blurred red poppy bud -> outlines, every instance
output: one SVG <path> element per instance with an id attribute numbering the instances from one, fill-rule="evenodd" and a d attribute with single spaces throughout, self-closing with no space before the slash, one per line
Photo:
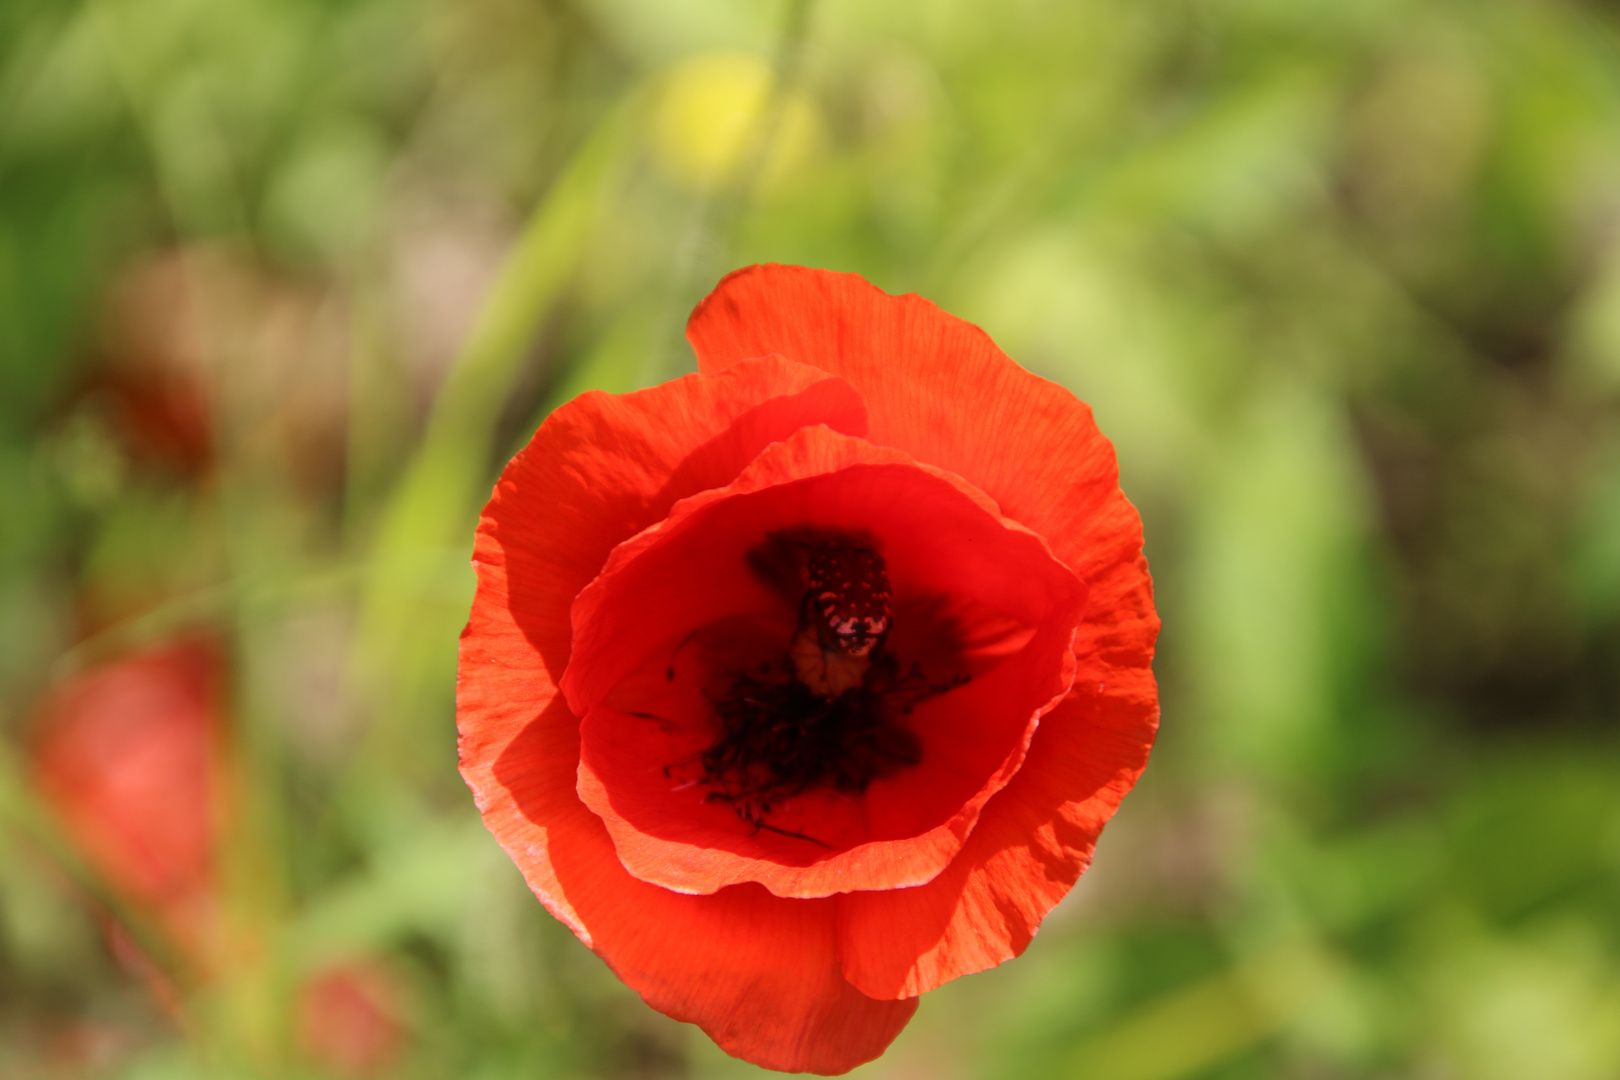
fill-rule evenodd
<path id="1" fill-rule="evenodd" d="M 1157 628 L 1138 515 L 1119 489 L 1114 455 L 1083 402 L 1015 365 L 982 332 L 915 296 L 889 297 L 853 275 L 761 265 L 730 274 L 695 311 L 687 327 L 700 372 L 632 395 L 587 394 L 555 411 L 502 475 L 475 538 L 478 590 L 462 642 L 458 694 L 461 769 L 489 826 L 545 905 L 656 1009 L 702 1026 L 727 1052 L 777 1070 L 839 1073 L 880 1054 L 910 1018 L 923 991 L 1018 955 L 1088 864 L 1098 835 L 1146 764 L 1159 717 L 1151 660 Z"/>
<path id="2" fill-rule="evenodd" d="M 398 1061 L 406 1035 L 399 987 L 383 968 L 366 963 L 350 963 L 330 968 L 308 983 L 299 997 L 297 1015 L 299 1041 L 306 1058 L 334 1075 L 355 1078 L 375 1076 L 388 1071 Z"/>
<path id="3" fill-rule="evenodd" d="M 347 408 L 345 319 L 329 300 L 223 248 L 195 246 L 150 254 L 128 267 L 113 284 L 104 315 L 102 371 L 89 390 L 136 460 L 162 463 L 193 478 L 207 474 L 219 452 L 239 455 L 289 477 L 310 497 L 330 491 L 341 477 Z M 229 435 L 228 446 L 216 445 L 215 433 Z"/>

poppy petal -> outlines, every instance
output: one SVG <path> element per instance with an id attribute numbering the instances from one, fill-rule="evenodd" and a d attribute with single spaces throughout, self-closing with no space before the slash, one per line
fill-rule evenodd
<path id="1" fill-rule="evenodd" d="M 817 369 L 764 356 L 718 376 L 693 375 L 628 395 L 589 392 L 555 410 L 504 472 L 481 519 L 474 554 L 475 566 L 502 565 L 513 579 L 511 594 L 480 596 L 473 605 L 474 622 L 491 606 L 507 606 L 545 656 L 545 667 L 559 675 L 566 664 L 571 627 L 568 610 L 574 596 L 594 577 L 615 545 L 664 517 L 678 499 L 730 482 L 764 447 L 807 424 L 823 424 L 851 434 L 864 434 L 866 417 L 863 403 L 848 385 Z"/>
<path id="2" fill-rule="evenodd" d="M 577 723 L 559 695 L 483 767 L 498 794 L 483 804 L 486 824 L 519 865 L 537 896 L 653 1007 L 677 1019 L 699 1024 L 726 1052 L 781 1071 L 842 1072 L 879 1055 L 915 1012 L 915 1000 L 875 1000 L 858 992 L 843 978 L 837 962 L 835 900 L 781 900 L 750 884 L 703 896 L 682 895 L 632 878 L 620 864 L 602 822 L 576 798 L 572 785 L 579 747 Z"/>
<path id="3" fill-rule="evenodd" d="M 457 688 L 460 767 L 488 826 L 544 905 L 605 959 L 654 1007 L 705 1028 L 727 1051 L 783 1069 L 840 1072 L 879 1054 L 912 1014 L 915 1002 L 875 1001 L 856 992 L 837 971 L 831 900 L 806 913 L 802 902 L 763 897 L 739 908 L 732 896 L 686 897 L 638 882 L 621 867 L 601 821 L 581 804 L 573 788 L 579 753 L 578 723 L 555 688 L 570 651 L 569 604 L 599 570 L 613 546 L 663 517 L 677 500 L 729 481 L 764 448 L 810 423 L 858 434 L 865 428 L 865 410 L 848 386 L 815 369 L 768 357 L 720 376 L 692 376 L 627 396 L 589 394 L 557 410 L 505 472 L 480 524 L 474 551 L 479 588 L 462 642 Z M 736 926 L 748 928 L 748 940 L 736 940 Z"/>
<path id="4" fill-rule="evenodd" d="M 856 275 L 782 265 L 758 265 L 738 270 L 724 278 L 692 314 L 686 331 L 704 372 L 719 372 L 751 357 L 776 354 L 826 370 L 853 385 L 868 407 L 870 441 L 904 450 L 918 460 L 956 473 L 987 493 L 1007 516 L 1043 536 L 1060 559 L 1079 570 L 1092 518 L 1119 488 L 1113 448 L 1097 429 L 1089 408 L 1069 391 L 1016 365 L 983 331 L 913 294 L 889 296 Z"/>
<path id="5" fill-rule="evenodd" d="M 1068 891 L 1088 863 L 1098 834 L 1144 766 L 1159 720 L 1150 660 L 1157 629 L 1138 516 L 1120 491 L 1113 448 L 1096 428 L 1089 408 L 1066 390 L 1017 366 L 980 330 L 914 295 L 889 296 L 855 275 L 769 264 L 729 274 L 694 312 L 687 329 L 703 371 L 722 371 L 749 357 L 774 353 L 823 368 L 854 385 L 869 406 L 871 441 L 895 447 L 966 478 L 996 500 L 1003 514 L 1037 532 L 1092 590 L 1074 646 L 1079 666 L 1072 698 L 1044 717 L 1020 773 L 987 805 L 973 834 L 947 872 L 918 888 L 840 896 L 840 950 L 846 976 L 875 997 L 917 994 L 1021 953 L 1046 912 Z"/>
<path id="6" fill-rule="evenodd" d="M 575 603 L 575 651 L 562 685 L 574 712 L 583 716 L 579 795 L 605 820 L 625 867 L 638 878 L 679 891 L 705 893 L 744 881 L 758 882 L 780 897 L 820 897 L 851 890 L 900 888 L 930 881 L 958 853 L 985 803 L 1017 772 L 1038 719 L 1067 693 L 1076 667 L 1070 646 L 1087 591 L 1038 537 L 999 516 L 993 503 L 961 479 L 918 464 L 905 454 L 817 426 L 769 448 L 728 488 L 710 490 L 678 504 L 664 521 L 620 546 Z M 671 765 L 697 757 L 714 736 L 708 689 L 677 682 L 674 658 L 700 628 L 758 615 L 758 626 L 785 625 L 768 611 L 775 599 L 749 575 L 748 551 L 766 537 L 806 526 L 833 533 L 860 530 L 885 550 L 897 600 L 956 590 L 985 610 L 1004 612 L 1031 631 L 1005 662 L 940 694 L 922 695 L 905 723 L 919 741 L 922 760 L 874 781 L 858 795 L 822 788 L 796 792 L 776 804 L 766 831 Z M 639 674 L 636 687 L 610 708 L 604 702 Z M 788 618 L 776 649 L 784 653 L 794 625 Z M 731 670 L 755 670 L 751 652 Z"/>
<path id="7" fill-rule="evenodd" d="M 987 806 L 958 858 L 936 880 L 914 889 L 840 895 L 840 955 L 847 978 L 872 997 L 906 997 L 923 993 L 957 977 L 992 967 L 1023 952 L 1048 911 L 1067 893 L 1090 862 L 1098 836 L 1146 765 L 1160 715 L 1151 663 L 1158 622 L 1134 511 L 1120 494 L 1110 513 L 1101 516 L 1088 569 L 1092 595 L 1074 647 L 1079 666 L 1070 696 L 1041 720 L 1022 769 Z"/>

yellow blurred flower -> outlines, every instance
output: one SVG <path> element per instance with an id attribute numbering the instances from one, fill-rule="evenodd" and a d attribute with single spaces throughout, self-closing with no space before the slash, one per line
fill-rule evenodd
<path id="1" fill-rule="evenodd" d="M 769 64 L 753 55 L 734 53 L 705 53 L 686 59 L 670 69 L 654 114 L 652 136 L 654 156 L 662 168 L 676 180 L 702 189 L 720 184 L 750 164 L 747 156 L 761 153 L 759 183 L 768 190 L 798 173 L 814 154 L 824 134 L 821 117 L 813 101 L 804 93 L 790 90 L 772 110 L 775 76 Z"/>

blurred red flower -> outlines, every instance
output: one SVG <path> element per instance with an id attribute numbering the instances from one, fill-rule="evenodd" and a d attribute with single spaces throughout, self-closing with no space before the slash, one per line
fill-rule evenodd
<path id="1" fill-rule="evenodd" d="M 912 1016 L 920 993 L 1017 955 L 1088 864 L 1099 832 L 1144 767 L 1158 722 L 1151 661 L 1157 627 L 1138 516 L 1119 489 L 1114 454 L 1081 401 L 1013 364 L 982 332 L 915 296 L 889 297 L 855 276 L 777 265 L 734 272 L 695 311 L 687 328 L 701 372 L 631 395 L 586 394 L 556 411 L 506 469 L 480 523 L 474 553 L 479 585 L 462 644 L 457 696 L 461 767 L 487 823 L 545 905 L 656 1009 L 700 1025 L 729 1053 L 778 1070 L 838 1073 L 879 1055 Z"/>
<path id="2" fill-rule="evenodd" d="M 397 1062 L 405 1040 L 401 998 L 397 984 L 384 969 L 369 963 L 352 962 L 332 967 L 311 980 L 300 993 L 297 1012 L 299 1038 L 304 1054 L 327 1071 L 343 1077 L 367 1077 L 382 1074 Z"/>
<path id="3" fill-rule="evenodd" d="M 98 667 L 66 681 L 48 696 L 38 718 L 32 753 L 34 782 L 90 868 L 118 895 L 156 923 L 192 961 L 204 959 L 216 924 L 214 850 L 219 824 L 220 663 L 216 649 L 202 642 L 181 642 L 152 649 Z"/>

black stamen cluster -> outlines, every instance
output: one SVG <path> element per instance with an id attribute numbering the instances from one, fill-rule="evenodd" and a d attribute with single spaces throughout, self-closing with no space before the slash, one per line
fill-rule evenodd
<path id="1" fill-rule="evenodd" d="M 899 721 L 921 700 L 967 682 L 965 674 L 944 685 L 929 685 L 918 669 L 898 678 L 894 659 L 880 654 L 863 684 L 832 698 L 821 697 L 793 676 L 791 665 L 770 665 L 737 676 L 726 694 L 714 702 L 720 728 L 716 741 L 696 758 L 710 801 L 724 802 L 754 827 L 819 843 L 814 837 L 776 827 L 765 820 L 783 800 L 819 786 L 854 796 L 864 792 L 872 781 L 920 763 L 922 755 L 919 739 Z"/>

